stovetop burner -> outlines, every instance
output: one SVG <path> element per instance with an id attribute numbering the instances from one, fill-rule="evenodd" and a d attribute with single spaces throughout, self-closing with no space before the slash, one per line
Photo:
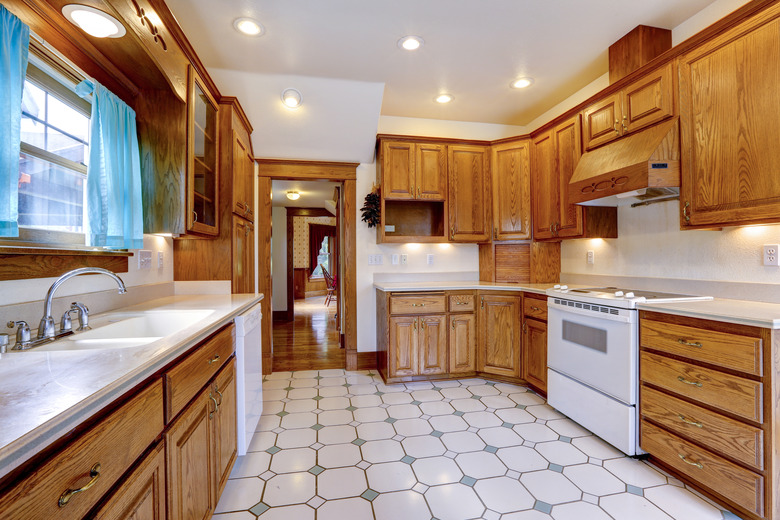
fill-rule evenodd
<path id="1" fill-rule="evenodd" d="M 548 296 L 552 296 L 581 301 L 625 308 L 635 308 L 637 303 L 665 303 L 679 301 L 702 300 L 712 300 L 710 296 L 698 296 L 674 293 L 668 293 L 653 291 L 636 290 L 616 287 L 599 287 L 570 289 L 565 285 L 557 285 L 553 288 L 547 290 Z"/>

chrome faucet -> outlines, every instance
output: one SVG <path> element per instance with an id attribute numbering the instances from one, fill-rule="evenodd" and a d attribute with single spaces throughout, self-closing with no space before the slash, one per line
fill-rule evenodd
<path id="1" fill-rule="evenodd" d="M 72 270 L 62 275 L 52 284 L 47 293 L 44 302 L 44 314 L 40 322 L 37 336 L 39 340 L 44 339 L 51 339 L 55 338 L 55 325 L 54 320 L 51 315 L 51 307 L 54 294 L 61 284 L 69 279 L 82 274 L 104 274 L 114 279 L 117 283 L 119 287 L 119 294 L 127 293 L 124 281 L 114 273 L 106 269 L 94 267 L 85 267 Z M 79 316 L 81 325 L 80 330 L 88 327 L 88 322 L 86 316 L 87 311 L 86 307 L 81 304 L 75 309 L 77 304 L 73 304 L 72 310 L 79 310 Z"/>

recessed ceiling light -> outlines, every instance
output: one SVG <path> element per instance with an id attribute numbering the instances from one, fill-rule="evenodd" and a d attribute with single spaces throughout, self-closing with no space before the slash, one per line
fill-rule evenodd
<path id="1" fill-rule="evenodd" d="M 88 34 L 98 38 L 118 38 L 126 35 L 126 29 L 119 21 L 110 15 L 97 9 L 88 6 L 75 4 L 69 4 L 62 7 L 62 14 L 72 23 Z"/>
<path id="2" fill-rule="evenodd" d="M 281 97 L 283 102 L 286 107 L 291 108 L 297 108 L 302 105 L 302 94 L 297 90 L 293 88 L 288 88 L 283 91 Z"/>
<path id="3" fill-rule="evenodd" d="M 245 17 L 237 18 L 233 23 L 234 28 L 245 35 L 252 36 L 260 36 L 264 34 L 265 28 L 258 21 Z"/>
<path id="4" fill-rule="evenodd" d="M 299 192 L 295 191 L 288 191 L 286 194 L 287 198 L 291 200 L 298 200 L 300 197 L 301 196 Z"/>
<path id="5" fill-rule="evenodd" d="M 530 77 L 524 77 L 518 79 L 514 81 L 510 84 L 511 88 L 520 89 L 528 87 L 534 83 L 534 79 Z"/>
<path id="6" fill-rule="evenodd" d="M 405 50 L 411 51 L 419 49 L 424 43 L 423 39 L 417 36 L 413 36 L 409 35 L 411 36 L 406 36 L 398 40 L 398 46 Z"/>
<path id="7" fill-rule="evenodd" d="M 444 104 L 451 102 L 454 98 L 452 95 L 448 94 L 444 93 L 446 94 L 441 94 L 434 98 L 437 103 Z"/>

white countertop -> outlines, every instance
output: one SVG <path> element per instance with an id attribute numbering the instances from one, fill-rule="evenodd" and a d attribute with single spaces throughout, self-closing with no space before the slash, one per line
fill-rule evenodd
<path id="1" fill-rule="evenodd" d="M 375 282 L 374 287 L 385 292 L 439 291 L 444 290 L 501 290 L 531 292 L 539 294 L 545 294 L 547 289 L 553 287 L 555 283 L 534 284 L 504 283 L 499 283 L 475 281 L 434 281 L 432 282 Z M 580 286 L 570 285 L 575 288 Z"/>
<path id="2" fill-rule="evenodd" d="M 109 404 L 157 372 L 206 337 L 261 300 L 264 295 L 246 294 L 222 295 L 170 296 L 111 312 L 162 310 L 214 310 L 205 319 L 172 335 L 144 346 L 106 350 L 56 351 L 29 351 L 0 354 L 0 479 Z"/>
<path id="3" fill-rule="evenodd" d="M 679 302 L 652 304 L 638 304 L 637 309 L 644 310 L 726 322 L 773 329 L 780 328 L 780 304 L 742 300 L 724 299 L 715 299 L 711 300 Z"/>

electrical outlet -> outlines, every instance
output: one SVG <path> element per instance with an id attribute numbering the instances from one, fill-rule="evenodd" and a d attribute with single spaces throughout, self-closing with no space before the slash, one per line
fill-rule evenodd
<path id="1" fill-rule="evenodd" d="M 399 263 L 399 255 L 397 254 L 392 254 L 391 257 L 391 261 L 392 265 L 398 265 Z"/>
<path id="2" fill-rule="evenodd" d="M 426 259 L 428 265 L 433 265 L 434 261 L 434 255 L 432 254 L 427 254 Z"/>
<path id="3" fill-rule="evenodd" d="M 763 265 L 768 266 L 780 266 L 780 257 L 777 252 L 780 250 L 780 246 L 776 244 L 772 244 L 768 245 L 763 245 Z"/>
<path id="4" fill-rule="evenodd" d="M 587 264 L 594 264 L 595 256 L 595 254 L 593 250 L 588 250 L 586 256 Z"/>
<path id="5" fill-rule="evenodd" d="M 151 269 L 151 265 L 152 253 L 150 250 L 138 250 L 138 269 Z"/>
<path id="6" fill-rule="evenodd" d="M 157 256 L 158 263 L 157 265 L 158 269 L 162 269 L 164 266 L 164 255 L 163 251 L 158 251 Z"/>
<path id="7" fill-rule="evenodd" d="M 382 254 L 378 254 L 373 256 L 375 257 L 374 265 L 383 265 L 383 256 Z"/>
<path id="8" fill-rule="evenodd" d="M 406 265 L 407 264 L 408 256 L 407 254 L 401 254 L 401 263 L 402 265 Z"/>

